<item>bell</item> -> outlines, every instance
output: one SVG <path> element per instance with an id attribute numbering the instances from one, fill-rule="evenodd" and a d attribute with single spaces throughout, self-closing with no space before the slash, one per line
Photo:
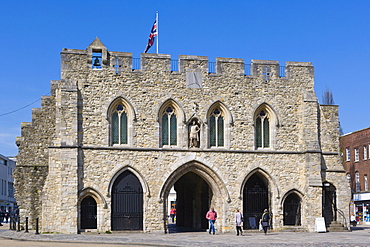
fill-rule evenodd
<path id="1" fill-rule="evenodd" d="M 102 66 L 101 65 L 98 57 L 96 57 L 94 61 L 94 62 L 93 66 L 98 67 Z"/>

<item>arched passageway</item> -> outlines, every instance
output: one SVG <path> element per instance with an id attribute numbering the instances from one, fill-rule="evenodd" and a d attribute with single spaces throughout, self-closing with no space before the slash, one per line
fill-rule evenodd
<path id="1" fill-rule="evenodd" d="M 284 212 L 284 217 L 283 219 L 284 225 L 299 226 L 301 225 L 301 200 L 299 196 L 295 193 L 290 193 L 292 194 L 288 195 L 284 202 L 283 208 Z"/>
<path id="2" fill-rule="evenodd" d="M 97 204 L 94 198 L 90 196 L 86 196 L 81 202 L 81 229 L 97 229 Z"/>
<path id="3" fill-rule="evenodd" d="M 259 220 L 262 214 L 264 209 L 269 209 L 268 183 L 259 173 L 255 173 L 248 179 L 244 187 L 243 194 L 243 204 L 244 224 L 243 229 L 257 229 Z"/>
<path id="4" fill-rule="evenodd" d="M 197 174 L 193 172 L 188 172 L 181 177 L 177 180 L 174 186 L 176 193 L 177 198 L 176 203 L 176 229 L 179 231 L 191 231 L 204 229 L 208 229 L 208 222 L 205 218 L 206 213 L 209 209 L 213 194 L 207 182 Z"/>
<path id="5" fill-rule="evenodd" d="M 143 190 L 141 184 L 139 180 L 131 171 L 125 171 L 121 174 L 120 174 L 114 182 L 112 189 L 112 207 L 111 218 L 112 230 L 143 230 Z"/>

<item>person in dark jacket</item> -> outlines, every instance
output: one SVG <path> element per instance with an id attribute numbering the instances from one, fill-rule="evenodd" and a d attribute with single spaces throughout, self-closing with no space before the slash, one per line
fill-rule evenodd
<path id="1" fill-rule="evenodd" d="M 269 214 L 267 209 L 265 209 L 260 220 L 260 225 L 261 223 L 265 234 L 265 235 L 267 234 L 267 230 L 269 226 L 270 215 Z"/>
<path id="2" fill-rule="evenodd" d="M 5 213 L 2 209 L 0 212 L 0 225 L 1 227 L 4 220 L 5 214 Z"/>

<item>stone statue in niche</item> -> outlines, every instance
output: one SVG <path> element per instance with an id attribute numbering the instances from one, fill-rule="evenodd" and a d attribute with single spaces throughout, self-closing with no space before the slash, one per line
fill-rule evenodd
<path id="1" fill-rule="evenodd" d="M 189 141 L 190 147 L 199 147 L 200 142 L 199 141 L 199 134 L 200 128 L 194 119 L 192 122 L 192 125 L 190 126 Z"/>

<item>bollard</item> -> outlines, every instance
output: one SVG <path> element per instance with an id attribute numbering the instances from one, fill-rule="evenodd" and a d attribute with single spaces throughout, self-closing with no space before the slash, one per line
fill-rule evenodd
<path id="1" fill-rule="evenodd" d="M 10 219 L 9 224 L 9 230 L 12 230 L 12 217 L 10 217 L 9 221 Z"/>
<path id="2" fill-rule="evenodd" d="M 29 232 L 28 229 L 28 217 L 26 217 L 26 223 L 24 224 L 26 224 L 25 228 L 25 232 L 28 233 Z"/>
<path id="3" fill-rule="evenodd" d="M 39 226 L 39 218 L 36 218 L 36 230 L 35 234 L 39 234 L 39 228 L 38 230 Z"/>

